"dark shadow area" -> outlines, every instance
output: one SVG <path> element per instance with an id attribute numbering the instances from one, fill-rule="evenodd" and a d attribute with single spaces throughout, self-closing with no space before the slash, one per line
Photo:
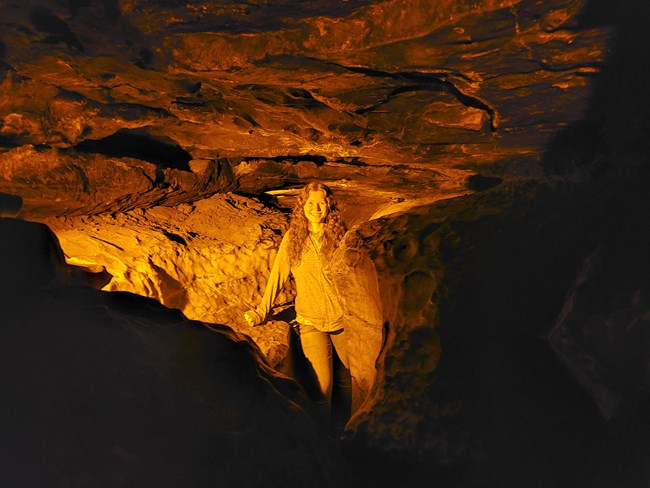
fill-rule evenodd
<path id="1" fill-rule="evenodd" d="M 113 25 L 121 15 L 118 2 L 115 0 L 100 0 L 106 16 Z M 67 0 L 69 10 L 72 16 L 75 16 L 79 14 L 80 9 L 91 7 L 93 3 L 93 0 Z"/>
<path id="2" fill-rule="evenodd" d="M 282 480 L 277 486 L 308 486 L 313 476 L 312 452 L 332 461 L 315 465 L 321 475 L 328 465 L 329 486 L 345 486 L 335 453 L 314 428 L 291 432 L 298 416 L 309 425 L 313 425 L 301 407 L 309 403 L 295 383 L 275 376 L 258 364 L 254 347 L 225 326 L 187 320 L 180 311 L 167 309 L 155 300 L 124 292 L 105 293 L 72 282 L 57 239 L 47 226 L 14 219 L 0 220 L 0 258 L 1 355 L 0 382 L 3 386 L 0 446 L 0 485 L 8 487 L 83 486 L 105 488 L 121 486 L 196 487 L 229 486 L 251 487 L 267 486 L 266 478 Z"/>
<path id="3" fill-rule="evenodd" d="M 149 135 L 142 131 L 123 129 L 103 139 L 84 141 L 74 146 L 75 150 L 85 153 L 95 153 L 113 157 L 128 157 L 148 161 L 161 167 L 186 171 L 191 171 L 189 162 L 192 158 L 190 154 L 168 138 L 162 138 Z"/>
<path id="4" fill-rule="evenodd" d="M 15 217 L 20 211 L 22 207 L 23 201 L 22 197 L 12 194 L 4 193 L 0 192 L 0 217 Z"/>
<path id="5" fill-rule="evenodd" d="M 162 232 L 165 236 L 166 237 L 172 241 L 182 245 L 183 246 L 187 246 L 187 242 L 186 241 L 181 235 L 163 230 L 162 231 Z"/>
<path id="6" fill-rule="evenodd" d="M 649 100 L 643 95 L 650 81 L 650 46 L 646 40 L 650 9 L 647 2 L 591 1 L 580 18 L 581 28 L 609 26 L 616 29 L 612 49 L 601 74 L 593 79 L 593 96 L 584 118 L 558 134 L 547 146 L 541 163 L 548 175 L 562 178 L 561 182 L 539 191 L 535 199 L 505 218 L 486 219 L 478 228 L 455 223 L 475 261 L 459 263 L 465 269 L 447 285 L 455 290 L 443 313 L 440 329 L 443 352 L 436 393 L 443 397 L 462 398 L 463 409 L 456 421 L 475 438 L 483 455 L 475 459 L 476 479 L 446 486 L 572 488 L 577 486 L 631 488 L 647 486 L 650 481 L 650 391 L 642 378 L 647 372 L 637 346 L 624 345 L 613 329 L 632 305 L 625 300 L 643 299 L 648 288 L 636 276 L 650 271 L 648 252 L 636 249 L 650 231 L 650 207 L 648 201 L 650 144 Z M 592 367 L 604 382 L 615 379 L 615 390 L 624 395 L 622 406 L 613 419 L 604 419 L 594 399 L 575 375 L 564 365 L 546 338 L 561 314 L 584 261 L 606 243 L 614 276 L 602 280 L 583 317 L 593 317 L 593 323 L 582 326 L 580 339 L 587 349 L 595 346 L 601 333 L 606 349 L 594 349 Z M 444 259 L 451 274 L 459 250 L 450 246 Z M 605 363 L 605 358 L 618 356 L 621 360 Z M 646 334 L 634 334 L 647 344 Z"/>
<path id="7" fill-rule="evenodd" d="M 6 72 L 13 68 L 5 62 L 6 54 L 6 46 L 4 42 L 0 39 L 0 81 L 4 80 L 6 76 Z"/>
<path id="8" fill-rule="evenodd" d="M 441 309 L 439 332 L 443 351 L 430 401 L 441 404 L 455 402 L 459 407 L 457 415 L 439 419 L 439 424 L 451 451 L 456 451 L 447 467 L 459 484 L 446 485 L 512 488 L 572 488 L 578 486 L 610 487 L 609 483 L 623 474 L 617 467 L 617 450 L 612 444 L 606 424 L 593 400 L 559 360 L 544 337 L 557 318 L 582 260 L 597 244 L 606 228 L 594 218 L 601 209 L 570 195 L 563 197 L 553 191 L 542 190 L 532 202 L 521 202 L 506 216 L 487 217 L 473 223 L 453 222 L 448 238 L 441 242 L 442 258 L 448 273 Z M 434 449 L 420 456 L 422 463 L 440 464 L 440 451 Z M 469 479 L 463 477 L 468 463 L 476 473 Z M 461 248 L 453 237 L 462 236 Z"/>
<path id="9" fill-rule="evenodd" d="M 503 179 L 499 177 L 480 175 L 482 174 L 474 174 L 467 178 L 466 183 L 467 188 L 474 191 L 484 191 L 494 187 L 502 183 Z"/>
<path id="10" fill-rule="evenodd" d="M 650 289 L 650 251 L 646 246 L 650 232 L 650 138 L 650 100 L 644 95 L 650 85 L 650 45 L 647 41 L 650 5 L 643 1 L 624 2 L 591 0 L 579 20 L 578 32 L 590 27 L 611 27 L 616 32 L 603 71 L 592 79 L 593 94 L 584 118 L 556 135 L 545 149 L 541 164 L 553 182 L 515 189 L 509 194 L 494 180 L 478 177 L 467 182 L 481 193 L 466 198 L 468 209 L 491 208 L 501 198 L 511 205 L 504 213 L 463 220 L 450 215 L 439 246 L 446 280 L 441 290 L 439 333 L 443 351 L 434 386 L 426 395 L 433 405 L 456 405 L 456 413 L 440 417 L 427 426 L 437 437 L 438 446 L 389 452 L 380 446 L 368 447 L 362 438 L 343 445 L 358 487 L 366 486 L 370 476 L 374 487 L 517 488 L 643 488 L 650 484 L 650 390 L 647 379 L 647 319 L 636 321 L 629 311 L 643 306 Z M 592 368 L 624 398 L 613 419 L 606 419 L 585 386 L 561 360 L 547 336 L 570 305 L 586 311 L 575 320 L 592 319 L 579 330 L 584 345 L 595 348 Z M 591 302 L 572 303 L 568 298 L 586 259 L 606 244 L 609 251 L 597 289 L 591 290 Z M 631 330 L 618 335 L 613 329 L 627 322 Z M 627 345 L 620 338 L 632 338 Z"/>
<path id="11" fill-rule="evenodd" d="M 247 157 L 242 159 L 245 161 L 252 161 L 265 160 L 277 162 L 286 162 L 297 163 L 305 161 L 314 163 L 320 166 L 328 160 L 325 156 L 309 155 L 301 155 L 297 156 L 281 155 L 282 156 L 267 157 L 263 158 L 255 157 Z"/>
<path id="12" fill-rule="evenodd" d="M 66 22 L 60 19 L 44 8 L 39 8 L 32 11 L 30 15 L 30 20 L 33 26 L 39 31 L 48 35 L 40 42 L 55 44 L 64 43 L 70 48 L 75 48 L 83 53 L 85 49 L 77 37 L 72 31 Z"/>
<path id="13" fill-rule="evenodd" d="M 76 284 L 81 285 L 89 286 L 95 289 L 100 290 L 110 282 L 113 276 L 102 265 L 101 269 L 95 269 L 87 267 L 68 264 L 71 281 Z"/>
<path id="14" fill-rule="evenodd" d="M 176 32 L 191 29 L 196 32 L 200 27 L 214 31 L 235 34 L 255 33 L 288 28 L 294 28 L 301 19 L 317 16 L 323 16 L 333 18 L 342 18 L 351 14 L 357 9 L 373 3 L 369 0 L 334 0 L 312 1 L 286 0 L 274 2 L 247 2 L 241 5 L 233 4 L 228 8 L 225 3 L 223 8 L 211 10 L 209 9 L 200 16 L 198 27 L 196 13 L 188 8 L 188 3 L 182 0 L 158 0 L 157 4 L 166 9 L 177 9 L 178 16 L 187 18 L 186 22 L 172 26 Z M 190 18 L 189 12 L 194 13 Z M 186 12 L 182 11 L 185 7 Z"/>

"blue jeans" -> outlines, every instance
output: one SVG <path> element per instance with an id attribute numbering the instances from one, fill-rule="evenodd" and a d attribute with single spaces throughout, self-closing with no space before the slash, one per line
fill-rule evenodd
<path id="1" fill-rule="evenodd" d="M 317 402 L 321 410 L 322 415 L 329 419 L 332 412 L 332 395 L 335 377 L 336 375 L 337 390 L 335 396 L 339 397 L 338 408 L 340 417 L 345 417 L 339 422 L 346 422 L 350 417 L 351 381 L 347 348 L 347 339 L 344 328 L 329 332 L 323 332 L 310 325 L 300 324 L 300 339 L 304 355 L 312 369 L 316 378 L 320 396 Z M 334 368 L 334 356 L 333 351 L 335 351 L 339 361 L 338 368 Z"/>

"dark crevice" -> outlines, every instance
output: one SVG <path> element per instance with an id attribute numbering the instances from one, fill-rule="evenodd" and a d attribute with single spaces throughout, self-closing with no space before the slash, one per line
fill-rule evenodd
<path id="1" fill-rule="evenodd" d="M 245 84 L 237 87 L 237 88 L 251 92 L 256 99 L 263 103 L 271 105 L 278 105 L 296 108 L 315 108 L 324 106 L 323 103 L 315 99 L 309 91 L 298 88 L 289 88 L 285 91 L 279 90 L 274 86 L 262 84 Z"/>
<path id="2" fill-rule="evenodd" d="M 12 148 L 17 147 L 21 145 L 21 138 L 15 135 L 0 135 L 0 146 L 3 147 L 8 148 Z"/>
<path id="3" fill-rule="evenodd" d="M 404 71 L 394 73 L 365 68 L 343 66 L 336 63 L 329 63 L 356 73 L 360 73 L 372 77 L 377 77 L 388 78 L 417 84 L 413 86 L 406 86 L 400 87 L 390 93 L 388 97 L 371 107 L 357 110 L 355 113 L 360 114 L 368 112 L 385 103 L 392 97 L 402 93 L 420 90 L 437 91 L 446 91 L 458 99 L 463 105 L 485 111 L 488 115 L 490 120 L 490 127 L 493 133 L 497 130 L 494 121 L 494 110 L 481 100 L 466 94 L 459 89 L 456 85 L 448 80 L 448 73 L 438 74 Z M 466 79 L 462 74 L 454 73 L 456 75 Z"/>
<path id="4" fill-rule="evenodd" d="M 148 69 L 151 64 L 153 60 L 154 54 L 150 49 L 146 48 L 142 48 L 139 53 L 139 58 L 134 62 L 137 66 L 143 69 Z"/>
<path id="5" fill-rule="evenodd" d="M 261 127 L 250 115 L 243 113 L 241 114 L 241 118 L 242 118 L 248 122 L 254 127 Z"/>
<path id="6" fill-rule="evenodd" d="M 75 48 L 82 52 L 84 51 L 84 47 L 76 36 L 69 27 L 68 24 L 51 13 L 47 9 L 39 8 L 32 11 L 30 15 L 30 20 L 33 26 L 40 32 L 48 34 L 41 42 L 53 44 L 64 43 L 71 48 Z"/>
<path id="7" fill-rule="evenodd" d="M 455 84 L 451 82 L 445 77 L 442 79 L 437 75 L 432 75 L 413 72 L 403 73 L 399 75 L 412 80 L 428 80 L 437 82 L 443 85 L 449 93 L 456 97 L 463 105 L 485 111 L 489 117 L 491 130 L 495 133 L 496 129 L 494 123 L 494 110 L 481 100 L 466 94 L 458 88 Z"/>
<path id="8" fill-rule="evenodd" d="M 157 187 L 168 187 L 169 185 L 170 184 L 166 184 L 164 172 L 160 166 L 157 166 L 155 170 L 155 182 L 154 182 Z"/>
<path id="9" fill-rule="evenodd" d="M 181 236 L 177 234 L 163 230 L 162 231 L 162 232 L 166 237 L 172 241 L 187 247 L 187 243 L 185 239 Z"/>
<path id="10" fill-rule="evenodd" d="M 143 170 L 141 170 L 140 174 L 147 180 L 150 182 L 152 188 L 156 187 L 156 182 Z"/>
<path id="11" fill-rule="evenodd" d="M 190 154 L 173 141 L 167 138 L 151 136 L 142 131 L 126 130 L 121 130 L 105 138 L 96 140 L 85 140 L 72 148 L 83 153 L 92 153 L 101 154 L 112 157 L 128 157 L 143 160 L 155 164 L 161 168 L 166 168 L 190 171 L 189 162 L 192 158 Z"/>
<path id="12" fill-rule="evenodd" d="M 370 166 L 369 164 L 363 161 L 361 161 L 359 157 L 350 157 L 340 161 L 335 161 L 340 164 L 345 164 L 351 166 L 363 167 Z"/>
<path id="13" fill-rule="evenodd" d="M 79 177 L 82 183 L 82 190 L 84 193 L 88 193 L 89 191 L 90 184 L 87 176 L 81 167 L 73 163 L 69 163 L 71 168 L 75 171 Z"/>
<path id="14" fill-rule="evenodd" d="M 487 176 L 479 174 L 475 174 L 468 177 L 466 181 L 466 185 L 468 189 L 479 192 L 487 190 L 496 186 L 502 183 L 503 179 L 499 177 L 491 176 Z"/>
<path id="15" fill-rule="evenodd" d="M 61 87 L 57 87 L 58 90 L 57 99 L 62 100 L 85 103 L 89 101 L 87 97 L 80 93 L 75 91 L 69 90 L 65 88 Z"/>
<path id="16" fill-rule="evenodd" d="M 207 100 L 199 97 L 177 97 L 173 103 L 183 106 L 196 107 L 202 107 L 207 105 Z"/>
<path id="17" fill-rule="evenodd" d="M 241 161 L 257 161 L 262 160 L 278 162 L 289 162 L 293 163 L 306 162 L 312 162 L 319 166 L 323 165 L 327 160 L 327 158 L 323 156 L 306 155 L 294 156 L 288 156 L 284 156 L 266 157 L 244 157 Z"/>
<path id="18" fill-rule="evenodd" d="M 466 106 L 485 111 L 488 115 L 492 132 L 496 132 L 496 127 L 494 121 L 495 115 L 494 110 L 478 98 L 472 97 L 467 95 L 461 91 L 452 83 L 448 81 L 444 81 L 445 84 L 453 95 L 462 103 Z"/>

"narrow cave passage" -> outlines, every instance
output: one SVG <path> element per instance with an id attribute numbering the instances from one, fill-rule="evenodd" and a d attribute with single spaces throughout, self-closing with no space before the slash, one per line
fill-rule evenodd
<path id="1" fill-rule="evenodd" d="M 89 139 L 82 142 L 72 148 L 82 153 L 95 153 L 113 157 L 128 157 L 148 161 L 161 167 L 186 171 L 191 171 L 189 162 L 192 158 L 190 154 L 170 139 L 153 136 L 139 130 L 122 129 L 104 138 L 95 140 Z"/>

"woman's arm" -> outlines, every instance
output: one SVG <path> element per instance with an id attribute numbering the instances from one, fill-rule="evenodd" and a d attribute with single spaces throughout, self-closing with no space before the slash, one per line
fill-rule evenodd
<path id="1" fill-rule="evenodd" d="M 243 315 L 250 325 L 257 325 L 263 322 L 287 280 L 290 273 L 290 264 L 288 254 L 288 232 L 284 237 L 281 243 L 269 276 L 263 297 L 256 309 L 247 312 Z"/>

